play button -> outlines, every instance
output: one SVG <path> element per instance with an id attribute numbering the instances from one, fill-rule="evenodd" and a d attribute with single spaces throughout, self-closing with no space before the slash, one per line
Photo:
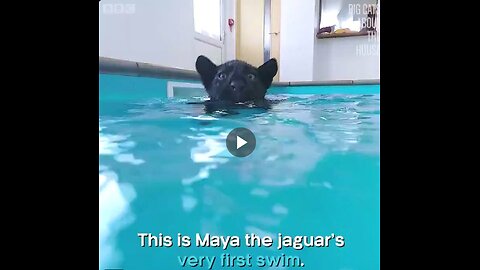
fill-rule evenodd
<path id="1" fill-rule="evenodd" d="M 256 144 L 256 139 L 253 133 L 249 130 L 245 128 L 236 128 L 229 133 L 226 140 L 226 145 L 229 152 L 233 155 L 237 157 L 245 157 L 249 155 L 254 151 Z"/>

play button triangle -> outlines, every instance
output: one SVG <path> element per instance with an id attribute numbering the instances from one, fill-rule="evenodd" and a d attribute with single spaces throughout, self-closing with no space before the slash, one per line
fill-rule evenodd
<path id="1" fill-rule="evenodd" d="M 236 146 L 237 150 L 246 144 L 247 144 L 247 141 L 246 141 L 240 137 L 238 136 L 236 136 L 237 145 Z"/>

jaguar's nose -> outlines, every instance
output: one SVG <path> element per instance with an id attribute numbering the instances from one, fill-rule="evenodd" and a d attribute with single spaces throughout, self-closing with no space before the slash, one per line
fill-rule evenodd
<path id="1" fill-rule="evenodd" d="M 230 82 L 230 87 L 231 87 L 233 91 L 240 91 L 245 87 L 245 83 L 241 81 L 237 80 L 235 80 Z"/>

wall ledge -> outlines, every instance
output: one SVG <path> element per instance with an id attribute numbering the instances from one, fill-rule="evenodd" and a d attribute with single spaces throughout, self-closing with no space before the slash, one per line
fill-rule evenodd
<path id="1" fill-rule="evenodd" d="M 99 57 L 99 74 L 109 74 L 129 76 L 158 78 L 192 80 L 199 80 L 200 78 L 196 71 L 168 67 L 162 66 L 139 62 L 103 57 Z M 296 86 L 316 86 L 339 85 L 376 85 L 380 84 L 380 79 L 372 79 L 370 80 L 341 80 L 319 81 L 280 82 L 276 82 L 271 85 L 275 87 Z"/>

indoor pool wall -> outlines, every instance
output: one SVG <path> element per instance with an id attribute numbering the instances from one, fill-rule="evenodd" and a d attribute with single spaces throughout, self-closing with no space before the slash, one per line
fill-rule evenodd
<path id="1" fill-rule="evenodd" d="M 131 100 L 159 98 L 169 98 L 169 89 L 175 88 L 182 89 L 186 88 L 191 89 L 191 96 L 205 96 L 206 94 L 197 73 L 193 71 L 162 67 L 148 64 L 100 57 L 100 66 L 99 85 L 100 91 L 99 96 L 101 100 Z M 346 94 L 350 95 L 367 94 L 380 94 L 380 84 L 379 80 L 344 80 L 338 81 L 287 82 L 273 83 L 267 94 Z"/>

